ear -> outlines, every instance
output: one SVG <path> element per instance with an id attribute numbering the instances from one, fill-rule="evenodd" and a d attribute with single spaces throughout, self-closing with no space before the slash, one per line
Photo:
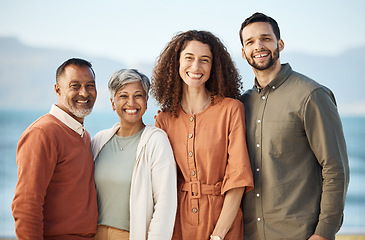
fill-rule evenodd
<path id="1" fill-rule="evenodd" d="M 60 87 L 58 83 L 57 82 L 54 86 L 55 91 L 57 96 L 59 96 L 60 98 L 61 92 Z"/>
<path id="2" fill-rule="evenodd" d="M 284 48 L 284 43 L 282 39 L 281 38 L 278 42 L 279 50 L 280 53 Z"/>
<path id="3" fill-rule="evenodd" d="M 241 55 L 242 53 L 242 58 L 246 60 L 246 56 L 244 51 L 244 47 L 242 47 L 242 51 Z"/>
<path id="4" fill-rule="evenodd" d="M 117 110 L 116 109 L 114 101 L 111 97 L 110 99 L 112 106 L 113 111 Z"/>

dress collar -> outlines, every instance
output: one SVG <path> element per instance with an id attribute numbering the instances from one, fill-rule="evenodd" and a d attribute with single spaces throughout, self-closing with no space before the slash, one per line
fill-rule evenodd
<path id="1" fill-rule="evenodd" d="M 84 125 L 79 122 L 73 118 L 68 114 L 64 111 L 54 104 L 53 104 L 49 113 L 56 117 L 58 119 L 67 126 L 77 133 L 82 137 L 83 137 L 85 129 L 84 130 Z"/>

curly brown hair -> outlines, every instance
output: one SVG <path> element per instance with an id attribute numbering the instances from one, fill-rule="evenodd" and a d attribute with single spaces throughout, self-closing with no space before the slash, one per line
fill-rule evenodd
<path id="1" fill-rule="evenodd" d="M 152 84 L 151 93 L 161 106 L 162 111 L 169 112 L 175 116 L 177 116 L 177 112 L 180 102 L 182 99 L 182 91 L 183 81 L 179 75 L 180 59 L 180 54 L 185 48 L 190 41 L 195 40 L 205 44 L 209 45 L 213 58 L 211 71 L 209 80 L 205 83 L 205 87 L 210 91 L 213 96 L 237 98 L 240 96 L 243 86 L 242 87 L 241 77 L 238 73 L 234 63 L 231 58 L 226 48 L 218 38 L 208 31 L 204 31 L 190 30 L 190 31 L 179 33 L 172 38 L 160 55 L 155 64 L 151 78 Z"/>

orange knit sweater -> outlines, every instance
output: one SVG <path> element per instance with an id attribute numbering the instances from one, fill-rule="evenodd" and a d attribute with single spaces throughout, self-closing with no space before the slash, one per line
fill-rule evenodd
<path id="1" fill-rule="evenodd" d="M 83 138 L 51 114 L 46 114 L 28 127 L 19 140 L 16 159 L 18 167 L 18 181 L 12 206 L 13 215 L 15 220 L 16 233 L 19 240 L 28 239 L 60 239 L 64 240 L 73 239 L 92 239 L 96 231 L 97 219 L 97 204 L 94 180 L 94 166 L 90 146 L 90 134 L 85 131 Z"/>

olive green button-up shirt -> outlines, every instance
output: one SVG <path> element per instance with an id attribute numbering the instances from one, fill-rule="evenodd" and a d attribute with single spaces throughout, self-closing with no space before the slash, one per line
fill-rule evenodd
<path id="1" fill-rule="evenodd" d="M 245 239 L 253 240 L 296 239 L 301 240 L 308 239 L 314 233 L 327 238 L 334 239 L 337 231 L 341 227 L 346 194 L 349 181 L 349 172 L 346 146 L 340 118 L 338 113 L 334 96 L 330 90 L 305 76 L 293 71 L 289 64 L 284 64 L 277 77 L 265 87 L 261 89 L 258 85 L 244 93 L 241 99 L 245 106 L 246 118 L 248 151 L 254 176 L 254 189 L 244 195 L 243 202 L 244 225 Z"/>

